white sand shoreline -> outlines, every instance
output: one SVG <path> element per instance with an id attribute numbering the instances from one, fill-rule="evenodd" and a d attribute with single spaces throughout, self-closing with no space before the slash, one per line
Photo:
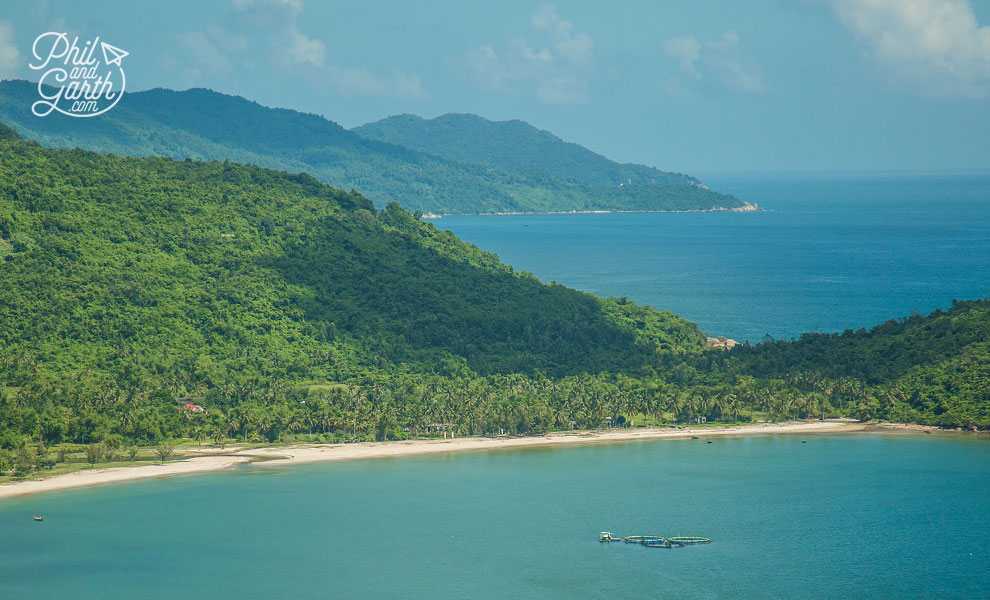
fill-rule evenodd
<path id="1" fill-rule="evenodd" d="M 536 447 L 553 447 L 578 444 L 676 439 L 688 437 L 814 433 L 843 433 L 864 431 L 867 425 L 845 421 L 816 421 L 708 427 L 620 429 L 597 432 L 561 432 L 540 436 L 485 438 L 469 437 L 446 440 L 418 440 L 309 445 L 263 448 L 230 448 L 224 451 L 194 451 L 178 460 L 161 465 L 148 465 L 84 470 L 43 479 L 22 481 L 0 485 L 0 499 L 84 487 L 145 479 L 216 471 L 251 462 L 263 467 L 347 460 L 402 457 L 454 452 L 497 450 Z"/>
<path id="2" fill-rule="evenodd" d="M 760 212 L 765 211 L 756 204 L 751 204 L 744 201 L 744 205 L 737 207 L 715 207 L 704 209 L 660 210 L 621 210 L 613 209 L 591 210 L 549 211 L 520 211 L 476 213 L 428 213 L 420 218 L 431 219 L 437 219 L 445 217 L 484 216 L 522 216 L 545 215 L 577 215 L 600 214 L 672 214 L 695 213 L 736 212 Z"/>

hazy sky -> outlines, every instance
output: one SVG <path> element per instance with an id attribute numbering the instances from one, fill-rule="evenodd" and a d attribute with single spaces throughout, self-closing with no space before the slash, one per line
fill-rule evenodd
<path id="1" fill-rule="evenodd" d="M 313 0 L 247 0 L 143 2 L 5 1 L 0 11 L 0 78 L 38 78 L 28 67 L 34 38 L 45 31 L 64 31 L 87 39 L 96 36 L 131 53 L 123 61 L 129 89 L 207 87 L 277 106 L 317 113 L 348 127 L 393 114 L 412 113 L 430 117 L 447 112 L 472 112 L 496 120 L 519 118 L 616 159 L 692 173 L 729 171 L 990 169 L 990 0 L 745 0 L 609 2 L 433 1 L 317 2 Z"/>

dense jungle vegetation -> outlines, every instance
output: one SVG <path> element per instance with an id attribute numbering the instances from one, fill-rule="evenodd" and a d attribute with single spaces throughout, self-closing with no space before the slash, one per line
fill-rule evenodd
<path id="1" fill-rule="evenodd" d="M 363 195 L 333 188 L 305 174 L 294 175 L 250 165 L 160 158 L 125 158 L 79 150 L 48 150 L 0 125 L 0 453 L 0 473 L 15 467 L 20 474 L 52 464 L 51 447 L 155 445 L 175 438 L 256 442 L 391 439 L 422 435 L 515 434 L 648 423 L 844 417 L 904 420 L 948 426 L 990 426 L 990 305 L 986 301 L 958 302 L 948 310 L 886 323 L 871 330 L 738 347 L 732 351 L 704 350 L 704 335 L 692 322 L 622 299 L 602 299 L 518 273 L 488 254 L 414 217 L 393 202 L 380 211 Z"/>

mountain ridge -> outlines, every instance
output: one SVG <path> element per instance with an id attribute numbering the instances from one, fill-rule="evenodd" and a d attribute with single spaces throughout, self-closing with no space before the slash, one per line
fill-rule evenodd
<path id="1" fill-rule="evenodd" d="M 335 187 L 360 190 L 380 208 L 395 200 L 408 209 L 445 214 L 473 214 L 493 212 L 538 212 L 584 210 L 686 210 L 744 206 L 737 198 L 686 185 L 668 185 L 662 189 L 605 189 L 554 177 L 460 162 L 394 144 L 368 139 L 318 115 L 281 108 L 271 108 L 245 98 L 201 88 L 179 91 L 161 88 L 128 94 L 115 109 L 95 119 L 82 119 L 53 114 L 43 118 L 34 117 L 28 108 L 37 95 L 37 85 L 21 80 L 0 81 L 0 118 L 24 137 L 52 147 L 69 148 L 75 147 L 130 156 L 166 156 L 179 159 L 228 160 L 294 172 L 306 172 Z"/>
<path id="2" fill-rule="evenodd" d="M 471 113 L 446 113 L 430 119 L 410 114 L 395 115 L 350 129 L 368 138 L 409 147 L 443 157 L 486 166 L 549 174 L 579 183 L 600 186 L 638 185 L 674 182 L 698 186 L 704 186 L 698 179 L 684 174 L 665 171 L 637 163 L 618 163 L 577 143 L 565 141 L 555 134 L 519 119 L 496 121 Z"/>

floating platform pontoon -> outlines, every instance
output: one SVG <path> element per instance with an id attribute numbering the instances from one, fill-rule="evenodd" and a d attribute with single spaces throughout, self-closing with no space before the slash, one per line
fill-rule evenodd
<path id="1" fill-rule="evenodd" d="M 623 542 L 630 543 L 636 543 L 645 544 L 658 542 L 662 542 L 666 541 L 664 537 L 658 536 L 629 536 L 621 539 Z"/>
<path id="2" fill-rule="evenodd" d="M 668 537 L 669 541 L 681 544 L 704 544 L 712 542 L 709 538 L 703 537 L 687 536 L 685 537 L 673 537 L 669 538 Z"/>
<path id="3" fill-rule="evenodd" d="M 640 544 L 647 547 L 660 548 L 671 548 L 682 547 L 686 545 L 703 544 L 711 543 L 711 539 L 705 537 L 695 536 L 682 536 L 665 538 L 661 536 L 643 535 L 638 535 L 623 537 L 615 536 L 612 532 L 606 531 L 601 531 L 599 537 L 599 541 L 604 543 L 619 542 Z"/>

